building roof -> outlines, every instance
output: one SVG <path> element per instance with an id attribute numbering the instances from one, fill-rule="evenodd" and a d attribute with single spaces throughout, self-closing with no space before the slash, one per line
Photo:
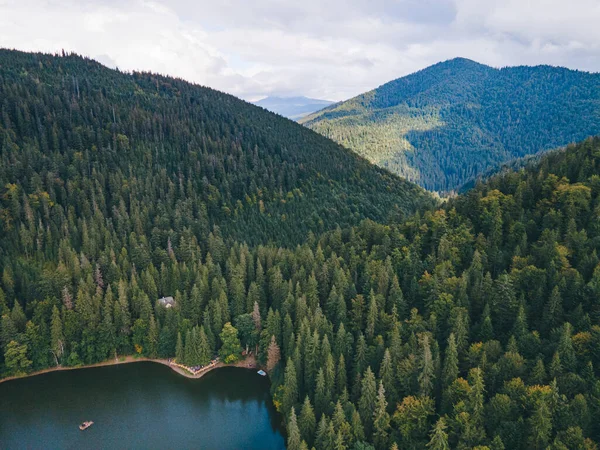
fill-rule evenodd
<path id="1" fill-rule="evenodd" d="M 169 297 L 163 297 L 158 300 L 159 303 L 163 306 L 167 308 L 169 308 L 175 306 L 175 301 L 173 297 L 171 296 L 167 296 Z"/>

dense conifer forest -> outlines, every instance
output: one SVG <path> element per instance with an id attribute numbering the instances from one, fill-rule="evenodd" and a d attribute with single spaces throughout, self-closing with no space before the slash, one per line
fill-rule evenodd
<path id="1" fill-rule="evenodd" d="M 84 220 L 96 240 L 105 225 L 94 220 L 109 219 L 115 239 L 121 239 L 136 228 L 136 235 L 165 241 L 171 228 L 177 235 L 186 229 L 204 243 L 216 224 L 223 236 L 254 244 L 273 241 L 279 244 L 301 243 L 309 234 L 357 224 L 363 219 L 384 220 L 432 203 L 423 190 L 356 157 L 351 152 L 294 123 L 226 94 L 179 80 L 146 73 L 123 74 L 76 55 L 60 57 L 0 50 L 0 97 L 2 116 L 0 123 L 0 186 L 23 208 L 43 208 L 42 225 L 55 247 L 63 235 L 58 229 L 84 226 L 68 221 Z M 21 210 L 2 206 L 4 229 L 19 228 Z"/>
<path id="2" fill-rule="evenodd" d="M 376 164 L 434 191 L 454 191 L 468 181 L 510 160 L 576 142 L 600 133 L 600 75 L 548 66 L 493 68 L 460 57 L 387 83 L 372 91 L 335 105 L 302 119 L 307 126 L 354 150 Z"/>
<path id="3" fill-rule="evenodd" d="M 123 75 L 76 56 L 60 57 L 3 52 L 0 65 L 1 129 L 0 194 L 0 369 L 6 377 L 51 367 L 88 364 L 124 355 L 173 358 L 187 365 L 202 365 L 218 353 L 224 361 L 236 361 L 244 348 L 258 350 L 258 359 L 271 377 L 273 401 L 285 424 L 289 449 L 359 450 L 418 449 L 594 449 L 600 438 L 600 258 L 600 137 L 552 153 L 519 170 L 497 175 L 437 209 L 421 190 L 390 176 L 307 130 L 226 95 L 175 80 L 146 74 Z M 338 215 L 326 215 L 327 202 L 345 203 Z M 166 309 L 157 299 L 172 295 L 176 306 Z M 312 222 L 311 207 L 321 212 L 322 225 Z M 296 194 L 306 203 L 295 210 Z M 344 220 L 347 208 L 356 212 Z"/>

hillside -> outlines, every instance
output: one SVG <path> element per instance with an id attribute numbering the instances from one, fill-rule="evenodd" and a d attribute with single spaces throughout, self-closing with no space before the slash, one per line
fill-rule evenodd
<path id="1" fill-rule="evenodd" d="M 79 252 L 83 241 L 94 259 L 107 241 L 119 242 L 131 251 L 127 238 L 134 230 L 145 261 L 161 248 L 165 250 L 168 238 L 175 245 L 183 237 L 197 239 L 205 249 L 210 231 L 218 224 L 222 236 L 253 244 L 271 241 L 291 246 L 305 239 L 308 233 L 356 224 L 363 219 L 385 220 L 390 214 L 409 213 L 433 202 L 423 190 L 374 166 L 340 146 L 299 125 L 229 95 L 175 79 L 144 73 L 126 74 L 110 70 L 93 61 L 72 55 L 61 57 L 2 50 L 0 54 L 0 95 L 3 116 L 0 125 L 0 245 L 8 255 L 45 246 L 36 242 L 40 235 L 51 247 L 47 255 L 55 255 L 63 238 Z M 20 239 L 34 246 L 17 249 L 11 245 Z"/>
<path id="2" fill-rule="evenodd" d="M 315 99 L 300 96 L 302 97 L 267 97 L 256 102 L 254 104 L 293 120 L 298 120 L 307 115 L 331 105 L 333 102 L 325 100 Z"/>
<path id="3" fill-rule="evenodd" d="M 344 102 L 333 105 L 301 120 L 306 126 L 352 149 L 376 164 L 434 191 L 453 191 L 471 179 L 512 159 L 554 148 L 600 133 L 600 75 L 548 66 L 493 68 L 465 59 L 459 58 L 434 65 L 416 73 L 390 82 L 376 89 Z"/>
<path id="4" fill-rule="evenodd" d="M 439 209 L 387 226 L 367 220 L 357 227 L 332 231 L 296 247 L 228 245 L 215 238 L 209 238 L 207 255 L 192 237 L 178 240 L 162 259 L 159 246 L 157 264 L 142 265 L 139 258 L 146 242 L 154 246 L 157 232 L 147 238 L 139 228 L 130 232 L 125 247 L 109 229 L 96 236 L 84 220 L 78 221 L 82 242 L 70 242 L 75 229 L 61 228 L 60 247 L 55 251 L 50 240 L 54 221 L 31 237 L 27 230 L 43 218 L 26 219 L 20 228 L 19 254 L 5 261 L 0 284 L 0 367 L 4 375 L 17 375 L 47 367 L 88 364 L 126 354 L 173 359 L 190 366 L 207 364 L 215 353 L 228 362 L 240 359 L 243 347 L 258 348 L 258 360 L 270 373 L 274 405 L 285 418 L 289 448 L 385 450 L 389 448 L 595 449 L 600 441 L 600 428 L 595 418 L 600 412 L 600 226 L 600 138 L 594 138 L 543 157 L 538 164 L 494 177 Z M 173 294 L 175 307 L 164 309 L 156 299 Z M 19 203 L 9 195 L 10 207 Z M 24 209 L 25 219 L 34 212 Z"/>

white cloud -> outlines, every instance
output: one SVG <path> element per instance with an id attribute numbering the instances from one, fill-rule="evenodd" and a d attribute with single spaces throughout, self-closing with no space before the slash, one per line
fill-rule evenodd
<path id="1" fill-rule="evenodd" d="M 462 55 L 495 66 L 545 63 L 595 71 L 600 71 L 600 7 L 598 0 L 373 0 L 304 0 L 300 2 L 288 0 L 167 0 L 0 0 L 0 47 L 51 52 L 72 50 L 125 70 L 150 70 L 180 77 L 248 98 L 257 98 L 268 94 L 305 95 L 336 100 L 344 99 L 439 61 Z"/>

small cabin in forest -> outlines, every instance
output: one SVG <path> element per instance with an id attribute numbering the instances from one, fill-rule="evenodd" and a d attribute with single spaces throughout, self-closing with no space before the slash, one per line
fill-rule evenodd
<path id="1" fill-rule="evenodd" d="M 163 297 L 158 300 L 159 304 L 167 309 L 175 306 L 175 301 L 173 297 L 171 296 L 167 296 L 169 297 Z"/>

